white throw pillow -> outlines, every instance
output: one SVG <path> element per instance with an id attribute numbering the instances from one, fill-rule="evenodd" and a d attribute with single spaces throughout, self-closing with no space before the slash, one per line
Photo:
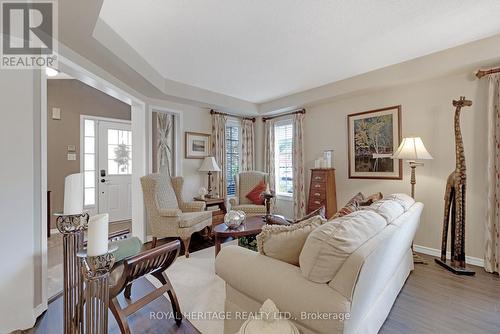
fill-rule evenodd
<path id="1" fill-rule="evenodd" d="M 314 282 L 321 283 L 326 283 L 332 280 L 335 275 L 347 258 L 368 240 L 385 228 L 386 224 L 386 220 L 374 211 L 369 211 L 361 210 L 350 214 L 327 222 L 310 233 L 305 243 L 299 258 L 299 262 L 302 273 L 306 278 Z"/>
<path id="2" fill-rule="evenodd" d="M 402 193 L 396 193 L 388 196 L 384 199 L 390 199 L 398 202 L 404 209 L 404 211 L 408 211 L 408 210 L 415 202 L 415 200 L 410 196 L 406 194 Z"/>
<path id="3" fill-rule="evenodd" d="M 299 264 L 299 255 L 308 236 L 314 229 L 323 224 L 326 220 L 318 215 L 307 219 L 296 224 L 290 225 L 266 225 L 262 228 L 262 232 L 257 237 L 257 243 L 259 252 L 264 255 L 298 266 Z"/>

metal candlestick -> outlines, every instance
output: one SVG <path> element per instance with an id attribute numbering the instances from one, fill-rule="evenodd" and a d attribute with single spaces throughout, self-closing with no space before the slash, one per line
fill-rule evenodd
<path id="1" fill-rule="evenodd" d="M 108 317 L 109 295 L 109 273 L 115 261 L 115 257 L 111 252 L 115 251 L 117 248 L 116 245 L 113 249 L 109 249 L 109 253 L 96 256 L 88 256 L 85 249 L 77 254 L 82 260 L 82 271 L 85 282 L 85 334 L 108 334 Z"/>
<path id="2" fill-rule="evenodd" d="M 81 305 L 83 298 L 83 283 L 81 277 L 81 269 L 80 262 L 77 257 L 77 252 L 83 248 L 84 232 L 87 229 L 89 217 L 88 213 L 69 215 L 57 214 L 56 225 L 60 233 L 63 234 L 63 259 L 64 289 L 63 293 L 64 315 L 64 333 L 71 334 L 83 334 L 83 316 Z"/>

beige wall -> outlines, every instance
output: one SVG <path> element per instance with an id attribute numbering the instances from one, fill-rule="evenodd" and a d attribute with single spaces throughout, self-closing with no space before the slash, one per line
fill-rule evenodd
<path id="1" fill-rule="evenodd" d="M 48 131 L 47 141 L 48 149 L 48 190 L 52 190 L 52 212 L 61 212 L 63 208 L 64 186 L 64 179 L 67 175 L 80 172 L 80 115 L 86 115 L 131 120 L 130 106 L 103 93 L 77 80 L 48 80 L 47 89 L 48 121 L 47 125 Z M 67 145 L 76 145 L 77 161 L 67 161 Z M 52 120 L 52 111 L 54 107 L 61 109 L 61 120 Z M 55 228 L 53 217 L 51 227 Z"/>
<path id="2" fill-rule="evenodd" d="M 347 114 L 402 104 L 402 136 L 420 136 L 435 160 L 425 161 L 425 166 L 417 168 L 416 200 L 424 202 L 425 207 L 418 232 L 415 240 L 415 244 L 440 250 L 443 209 L 443 200 L 446 178 L 455 167 L 452 99 L 463 95 L 473 101 L 473 106 L 463 111 L 461 120 L 467 167 L 467 210 L 466 233 L 466 252 L 468 256 L 483 258 L 483 252 L 487 191 L 486 174 L 487 152 L 487 116 L 486 112 L 487 92 L 487 80 L 472 80 L 470 73 L 463 74 L 404 86 L 400 86 L 308 108 L 305 120 L 305 154 L 307 182 L 307 189 L 309 182 L 309 169 L 313 167 L 314 161 L 325 149 L 334 149 L 334 154 L 337 182 L 338 206 L 342 205 L 358 191 L 368 194 L 380 191 L 385 195 L 396 192 L 410 192 L 409 169 L 405 163 L 402 181 L 382 180 L 364 180 L 348 179 L 347 160 Z"/>

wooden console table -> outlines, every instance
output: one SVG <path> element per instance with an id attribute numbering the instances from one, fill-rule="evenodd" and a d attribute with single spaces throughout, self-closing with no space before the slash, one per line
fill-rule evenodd
<path id="1" fill-rule="evenodd" d="M 203 199 L 199 197 L 192 198 L 196 201 L 202 201 L 206 203 L 205 211 L 212 207 L 216 207 L 219 209 L 217 210 L 213 210 L 212 213 L 212 226 L 214 227 L 224 222 L 224 217 L 227 212 L 226 203 L 226 202 L 225 198 L 207 198 Z"/>

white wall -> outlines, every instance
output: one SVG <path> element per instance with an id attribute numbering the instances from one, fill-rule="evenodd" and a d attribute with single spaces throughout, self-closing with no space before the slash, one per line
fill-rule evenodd
<path id="1" fill-rule="evenodd" d="M 207 174 L 198 171 L 203 160 L 201 159 L 185 159 L 185 132 L 195 132 L 211 134 L 211 116 L 208 109 L 185 106 L 182 110 L 182 127 L 181 142 L 182 140 L 181 150 L 178 155 L 182 160 L 182 172 L 181 174 L 184 178 L 183 196 L 185 201 L 190 201 L 193 197 L 198 195 L 199 188 L 208 186 L 207 181 L 208 179 Z"/>
<path id="2" fill-rule="evenodd" d="M 353 113 L 402 104 L 402 136 L 420 136 L 435 160 L 425 161 L 425 166 L 417 168 L 416 200 L 424 202 L 425 206 L 420 226 L 415 241 L 417 245 L 440 249 L 443 211 L 443 199 L 446 179 L 455 166 L 453 121 L 454 109 L 450 102 L 462 95 L 473 101 L 473 106 L 462 111 L 462 131 L 464 142 L 467 167 L 467 209 L 466 232 L 466 252 L 468 256 L 483 258 L 483 253 L 487 190 L 486 175 L 487 151 L 487 116 L 486 112 L 487 92 L 487 78 L 481 81 L 472 79 L 469 72 L 444 78 L 392 88 L 312 107 L 308 106 L 304 125 L 306 172 L 306 184 L 308 189 L 310 174 L 309 169 L 313 167 L 314 161 L 325 149 L 334 149 L 337 187 L 338 207 L 342 206 L 358 191 L 368 194 L 380 191 L 385 195 L 396 192 L 410 192 L 409 168 L 405 163 L 402 181 L 382 180 L 366 180 L 348 179 L 347 152 L 347 115 Z"/>
<path id="3" fill-rule="evenodd" d="M 34 309 L 40 302 L 40 291 L 35 291 L 35 286 L 40 287 L 40 259 L 39 230 L 41 217 L 40 206 L 40 140 L 38 136 L 40 132 L 40 94 L 36 92 L 39 88 L 40 77 L 32 71 L 22 70 L 16 71 L 0 70 L 0 91 L 2 95 L 0 102 L 1 121 L 0 126 L 0 242 L 0 251 L 2 262 L 0 273 L 0 333 L 7 333 L 16 329 L 25 329 L 32 326 L 35 318 Z"/>

